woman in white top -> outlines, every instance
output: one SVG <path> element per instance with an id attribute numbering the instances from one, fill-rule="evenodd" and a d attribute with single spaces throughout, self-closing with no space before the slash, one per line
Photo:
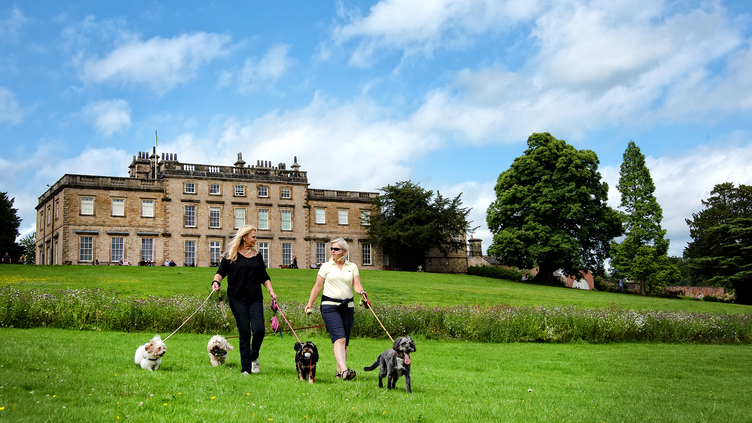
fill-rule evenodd
<path id="1" fill-rule="evenodd" d="M 353 291 L 362 296 L 366 295 L 361 283 L 357 266 L 347 260 L 348 244 L 343 238 L 338 238 L 331 241 L 331 250 L 332 258 L 321 266 L 307 304 L 304 309 L 307 314 L 310 310 L 319 294 L 323 291 L 320 310 L 333 344 L 333 349 L 337 367 L 337 373 L 335 377 L 345 380 L 353 379 L 356 375 L 355 371 L 347 368 L 347 350 L 354 317 Z"/>

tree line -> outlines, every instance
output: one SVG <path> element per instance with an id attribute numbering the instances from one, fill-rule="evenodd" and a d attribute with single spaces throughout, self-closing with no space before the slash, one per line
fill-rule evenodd
<path id="1" fill-rule="evenodd" d="M 617 188 L 621 195 L 619 211 L 607 205 L 608 185 L 602 181 L 597 154 L 590 150 L 579 150 L 547 133 L 534 133 L 528 138 L 525 152 L 514 160 L 510 168 L 500 174 L 495 185 L 496 199 L 487 210 L 487 224 L 494 237 L 487 252 L 504 264 L 522 269 L 540 269 L 532 282 L 555 285 L 554 272 L 560 269 L 567 275 L 578 275 L 582 272 L 605 273 L 604 263 L 610 259 L 610 276 L 639 283 L 641 294 L 658 293 L 682 280 L 683 272 L 700 284 L 736 290 L 737 302 L 749 304 L 752 272 L 752 188 L 726 183 L 717 185 L 708 200 L 702 202 L 706 208 L 687 220 L 693 240 L 686 248 L 682 259 L 668 256 L 670 241 L 661 225 L 663 211 L 655 196 L 655 186 L 639 147 L 631 140 L 624 153 Z M 391 266 L 406 270 L 414 270 L 425 263 L 425 253 L 432 248 L 438 248 L 444 253 L 465 249 L 465 242 L 455 235 L 473 231 L 467 218 L 470 209 L 462 206 L 461 195 L 449 199 L 409 181 L 383 187 L 379 196 L 371 200 L 376 212 L 370 216 L 369 241 L 390 256 Z"/>

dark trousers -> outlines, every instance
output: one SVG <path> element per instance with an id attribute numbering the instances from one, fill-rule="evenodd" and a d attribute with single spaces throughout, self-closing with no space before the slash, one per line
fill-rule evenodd
<path id="1" fill-rule="evenodd" d="M 265 335 L 265 331 L 263 307 L 263 298 L 255 300 L 237 299 L 232 297 L 228 297 L 229 304 L 232 312 L 236 320 L 239 334 L 239 345 L 241 361 L 241 371 L 251 373 L 251 363 L 259 358 L 259 351 Z"/>

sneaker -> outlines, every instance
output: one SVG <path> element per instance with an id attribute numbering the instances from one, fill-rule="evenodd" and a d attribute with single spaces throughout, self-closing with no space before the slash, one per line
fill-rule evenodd
<path id="1" fill-rule="evenodd" d="M 258 360 L 256 360 L 252 362 L 252 365 L 251 372 L 255 374 L 259 373 L 260 370 Z"/>
<path id="2" fill-rule="evenodd" d="M 244 371 L 240 374 L 243 375 L 249 375 L 250 373 L 246 371 Z"/>
<path id="3" fill-rule="evenodd" d="M 348 368 L 343 373 L 342 371 L 342 376 L 341 376 L 343 380 L 351 380 L 356 377 L 356 373 L 355 371 Z"/>

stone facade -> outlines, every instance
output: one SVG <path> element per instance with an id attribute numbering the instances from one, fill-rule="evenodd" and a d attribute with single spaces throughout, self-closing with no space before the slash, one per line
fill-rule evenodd
<path id="1" fill-rule="evenodd" d="M 121 258 L 133 264 L 147 258 L 158 264 L 171 259 L 179 266 L 210 266 L 216 264 L 240 225 L 251 224 L 257 227 L 257 245 L 270 267 L 288 266 L 294 253 L 300 268 L 329 258 L 329 240 L 343 236 L 350 244 L 350 260 L 362 268 L 382 269 L 382 253 L 366 243 L 367 217 L 371 209 L 370 199 L 378 193 L 310 189 L 306 173 L 296 161 L 289 170 L 283 162 L 275 166 L 267 161 L 258 161 L 255 166 L 247 166 L 240 153 L 233 167 L 178 162 L 177 155 L 142 152 L 135 156 L 129 168 L 130 177 L 114 177 L 66 174 L 39 197 L 37 209 L 37 264 L 117 264 Z"/>

